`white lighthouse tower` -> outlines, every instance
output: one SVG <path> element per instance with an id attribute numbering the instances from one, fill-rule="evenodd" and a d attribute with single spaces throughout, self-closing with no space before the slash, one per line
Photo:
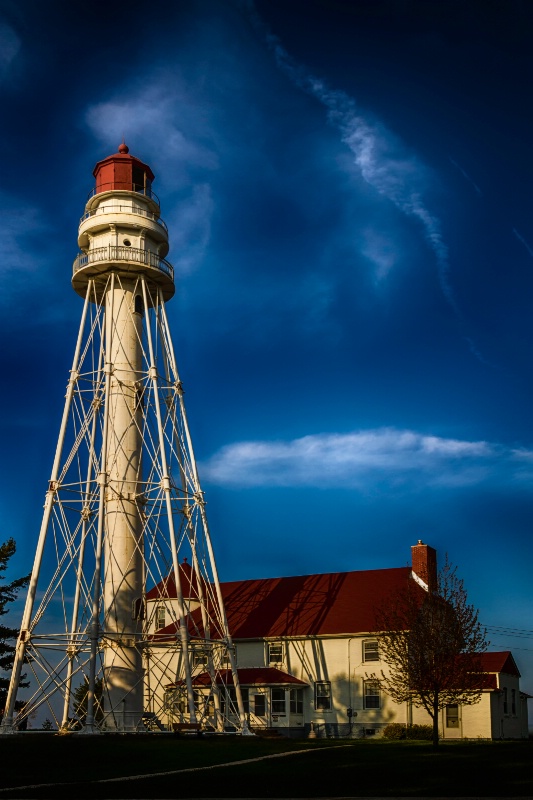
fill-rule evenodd
<path id="1" fill-rule="evenodd" d="M 169 728 L 175 718 L 183 725 L 247 731 L 233 644 L 228 629 L 206 516 L 165 307 L 175 292 L 173 268 L 165 259 L 169 249 L 168 234 L 152 184 L 154 177 L 150 167 L 131 155 L 123 142 L 116 153 L 99 162 L 94 169 L 95 183 L 79 225 L 78 242 L 81 251 L 74 262 L 72 284 L 84 305 L 36 551 L 1 733 L 13 733 L 41 706 L 61 730 L 128 732 Z M 30 696 L 17 715 L 17 688 L 23 671 L 30 681 Z"/>

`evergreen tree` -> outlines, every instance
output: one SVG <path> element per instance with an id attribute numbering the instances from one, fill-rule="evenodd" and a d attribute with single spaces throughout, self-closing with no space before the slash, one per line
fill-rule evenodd
<path id="1" fill-rule="evenodd" d="M 87 715 L 89 682 L 86 676 L 83 682 L 73 690 L 73 708 L 77 719 L 84 726 Z M 97 678 L 95 682 L 94 711 L 94 718 L 96 723 L 100 723 L 103 718 L 103 682 L 101 678 Z"/>
<path id="2" fill-rule="evenodd" d="M 3 714 L 9 685 L 10 676 L 2 673 L 8 673 L 12 669 L 14 657 L 16 641 L 19 633 L 18 629 L 6 626 L 0 623 L 0 719 Z M 4 584 L 4 573 L 7 568 L 10 559 L 16 551 L 16 545 L 14 539 L 10 538 L 0 546 L 0 618 L 9 612 L 6 606 L 15 600 L 20 589 L 25 588 L 29 584 L 30 575 L 19 578 L 8 584 Z M 24 681 L 25 675 L 21 675 L 19 686 L 24 688 L 30 684 Z"/>

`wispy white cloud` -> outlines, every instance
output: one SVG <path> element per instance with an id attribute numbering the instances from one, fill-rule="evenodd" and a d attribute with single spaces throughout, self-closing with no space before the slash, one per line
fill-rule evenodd
<path id="1" fill-rule="evenodd" d="M 380 485 L 415 488 L 468 486 L 481 483 L 500 473 L 503 465 L 508 473 L 508 478 L 522 480 L 521 463 L 530 461 L 530 451 L 509 449 L 484 441 L 471 441 L 446 438 L 391 428 L 382 428 L 343 433 L 314 434 L 288 441 L 244 441 L 227 445 L 202 464 L 202 476 L 214 483 L 246 487 L 261 486 L 275 486 L 344 487 L 366 492 Z"/>
<path id="2" fill-rule="evenodd" d="M 277 37 L 268 32 L 250 2 L 246 6 L 257 28 L 262 31 L 278 65 L 296 86 L 316 98 L 327 110 L 328 121 L 339 131 L 341 139 L 353 154 L 353 163 L 365 181 L 378 193 L 389 200 L 403 213 L 418 220 L 422 228 L 424 235 L 436 258 L 441 288 L 450 306 L 459 314 L 450 279 L 449 252 L 443 237 L 439 218 L 429 208 L 424 200 L 423 195 L 431 180 L 430 170 L 381 123 L 358 109 L 355 100 L 343 91 L 333 89 L 325 81 L 315 76 L 290 56 Z"/>
<path id="3" fill-rule="evenodd" d="M 214 150 L 206 141 L 209 137 L 204 112 L 199 101 L 195 99 L 193 87 L 188 86 L 175 71 L 155 74 L 142 85 L 123 89 L 119 97 L 114 97 L 107 101 L 89 106 L 85 113 L 85 121 L 94 135 L 109 147 L 117 147 L 123 137 L 156 166 L 165 164 L 161 174 L 172 181 L 178 171 L 188 172 L 191 168 L 214 169 L 218 167 L 218 159 Z"/>

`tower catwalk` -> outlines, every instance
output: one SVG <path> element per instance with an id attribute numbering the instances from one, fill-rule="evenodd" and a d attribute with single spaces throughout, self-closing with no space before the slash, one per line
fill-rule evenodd
<path id="1" fill-rule="evenodd" d="M 82 251 L 74 261 L 72 284 L 84 305 L 17 648 L 1 733 L 13 733 L 40 707 L 63 730 L 131 732 L 184 726 L 248 732 L 233 647 L 228 628 L 205 511 L 165 307 L 175 292 L 172 266 L 164 260 L 169 248 L 167 227 L 160 217 L 159 202 L 151 187 L 154 176 L 149 166 L 132 156 L 124 142 L 116 153 L 95 165 L 95 182 L 79 226 L 78 244 Z M 30 696 L 16 714 L 17 686 L 23 671 L 30 681 Z"/>

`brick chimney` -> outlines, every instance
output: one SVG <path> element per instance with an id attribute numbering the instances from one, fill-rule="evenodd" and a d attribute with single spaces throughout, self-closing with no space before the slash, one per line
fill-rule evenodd
<path id="1" fill-rule="evenodd" d="M 424 587 L 428 591 L 432 592 L 436 590 L 437 586 L 437 553 L 435 549 L 430 546 L 423 543 L 421 539 L 417 544 L 411 547 L 412 555 L 412 571 L 414 579 Z"/>

